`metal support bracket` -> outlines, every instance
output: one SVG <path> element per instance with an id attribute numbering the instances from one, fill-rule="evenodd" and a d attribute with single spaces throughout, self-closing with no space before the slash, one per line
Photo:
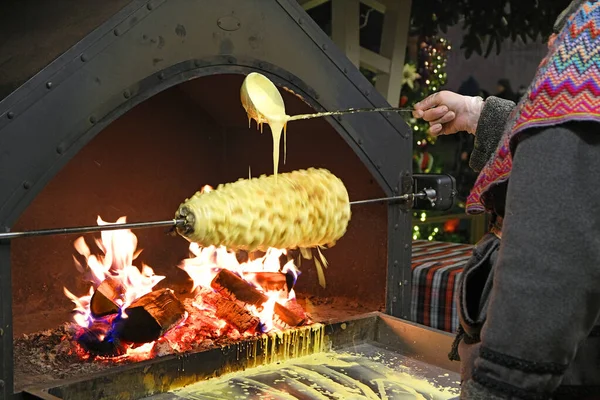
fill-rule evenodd
<path id="1" fill-rule="evenodd" d="M 400 182 L 401 192 L 403 195 L 408 194 L 413 194 L 413 178 L 408 172 L 400 175 Z M 405 210 L 412 209 L 413 205 L 413 197 L 402 204 L 402 209 Z"/>
<path id="2" fill-rule="evenodd" d="M 411 212 L 412 198 L 409 196 L 409 200 L 398 203 L 391 203 L 388 207 L 388 268 L 386 298 L 386 313 L 392 316 L 408 320 L 410 315 L 411 297 L 411 237 L 412 221 Z M 412 194 L 412 177 L 410 171 L 403 171 L 398 178 L 398 183 L 395 191 L 403 195 Z"/>

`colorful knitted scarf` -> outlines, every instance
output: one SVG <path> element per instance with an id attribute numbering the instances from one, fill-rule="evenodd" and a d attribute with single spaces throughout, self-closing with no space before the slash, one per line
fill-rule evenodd
<path id="1" fill-rule="evenodd" d="M 512 156 L 520 136 L 527 129 L 553 126 L 572 121 L 593 121 L 600 122 L 600 1 L 585 1 L 569 18 L 567 22 L 550 47 L 549 53 L 539 66 L 538 71 L 526 94 L 513 112 L 507 125 L 507 130 L 501 139 L 496 152 L 481 171 L 467 201 L 467 211 L 470 215 L 493 210 L 489 193 L 491 188 L 508 181 L 512 167 Z"/>

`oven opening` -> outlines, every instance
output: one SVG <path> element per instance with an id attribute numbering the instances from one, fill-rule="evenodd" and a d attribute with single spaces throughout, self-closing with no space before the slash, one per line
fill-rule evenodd
<path id="1" fill-rule="evenodd" d="M 43 381 L 72 378 L 119 365 L 163 356 L 211 349 L 265 333 L 340 321 L 372 311 L 384 311 L 387 257 L 387 208 L 385 203 L 353 208 L 349 229 L 334 247 L 323 252 L 329 266 L 325 269 L 326 287 L 321 287 L 314 260 L 300 259 L 295 251 L 271 249 L 265 253 L 233 253 L 221 248 L 201 248 L 167 232 L 167 228 L 113 231 L 94 234 L 27 238 L 12 242 L 15 390 Z M 267 126 L 261 135 L 254 124 L 251 129 L 238 97 L 243 75 L 223 74 L 198 78 L 167 89 L 131 109 L 100 132 L 58 173 L 28 207 L 12 229 L 16 231 L 55 227 L 172 219 L 179 204 L 199 190 L 209 190 L 220 184 L 272 173 L 272 137 Z M 280 161 L 280 173 L 313 167 L 327 168 L 344 182 L 351 200 L 384 197 L 383 191 L 355 153 L 326 118 L 292 122 L 287 129 L 287 162 Z M 301 97 L 282 89 L 286 108 L 291 115 L 315 112 Z"/>

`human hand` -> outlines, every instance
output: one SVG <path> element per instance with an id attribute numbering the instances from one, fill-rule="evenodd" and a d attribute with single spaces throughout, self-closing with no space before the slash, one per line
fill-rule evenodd
<path id="1" fill-rule="evenodd" d="M 444 135 L 451 134 L 461 131 L 465 131 L 471 134 L 475 134 L 478 121 L 485 101 L 480 97 L 465 96 L 449 91 L 441 91 L 429 96 L 414 106 L 413 116 L 416 118 L 422 118 L 430 124 L 429 134 L 436 136 L 442 134 Z"/>

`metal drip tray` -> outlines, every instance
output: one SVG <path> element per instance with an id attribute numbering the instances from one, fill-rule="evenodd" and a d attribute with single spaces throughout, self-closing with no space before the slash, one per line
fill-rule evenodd
<path id="1" fill-rule="evenodd" d="M 93 400 L 126 398 L 130 400 L 235 399 L 413 399 L 439 400 L 457 398 L 459 385 L 459 363 L 448 361 L 447 356 L 453 339 L 452 335 L 378 313 L 370 313 L 340 322 L 297 328 L 288 332 L 271 334 L 207 351 L 176 356 L 167 356 L 130 365 L 124 365 L 90 376 L 29 388 L 24 391 L 33 398 L 74 400 L 85 399 Z"/>
<path id="2" fill-rule="evenodd" d="M 335 351 L 325 352 L 279 363 L 258 367 L 191 385 L 183 389 L 151 397 L 147 400 L 181 400 L 185 399 L 206 400 L 229 399 L 269 399 L 278 400 L 301 399 L 417 399 L 442 400 L 454 398 L 459 395 L 459 374 L 412 359 L 390 350 L 385 349 L 374 343 L 364 343 L 359 345 Z"/>

